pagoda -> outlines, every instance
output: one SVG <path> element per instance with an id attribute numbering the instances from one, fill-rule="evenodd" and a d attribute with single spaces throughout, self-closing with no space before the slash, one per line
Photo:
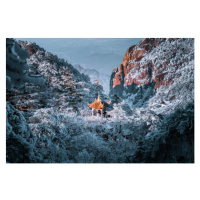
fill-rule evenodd
<path id="1" fill-rule="evenodd" d="M 88 102 L 88 105 L 91 109 L 92 107 L 92 117 L 93 115 L 93 111 L 94 109 L 97 110 L 98 113 L 98 110 L 101 110 L 101 118 L 102 116 L 102 111 L 104 107 L 104 106 L 100 99 L 100 98 L 99 94 L 97 100 L 96 98 L 94 102 L 90 104 Z M 110 100 L 109 102 L 105 102 L 108 104 L 112 103 L 111 102 Z"/>

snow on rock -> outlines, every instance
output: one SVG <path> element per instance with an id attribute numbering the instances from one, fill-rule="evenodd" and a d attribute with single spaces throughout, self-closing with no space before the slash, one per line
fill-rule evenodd
<path id="1" fill-rule="evenodd" d="M 8 83 L 7 87 L 6 140 L 6 150 L 7 162 L 12 163 L 117 163 L 142 163 L 177 162 L 181 163 L 194 162 L 194 55 L 193 39 L 146 39 L 137 46 L 130 47 L 125 56 L 122 64 L 113 71 L 110 80 L 110 98 L 103 92 L 103 84 L 99 78 L 92 85 L 89 76 L 82 74 L 70 64 L 39 47 L 34 43 L 18 41 L 18 51 L 12 51 L 14 40 L 8 40 L 7 48 L 8 52 L 7 56 L 10 74 L 7 78 Z M 34 78 L 40 76 L 46 81 L 42 86 L 35 83 L 24 80 L 19 83 L 23 90 L 18 88 L 11 73 L 15 68 L 15 62 L 18 70 L 22 68 L 29 77 Z M 97 112 L 93 117 L 87 103 L 91 103 L 99 96 L 104 104 L 111 100 L 111 103 L 102 117 Z M 28 53 L 25 49 L 30 52 L 31 56 L 27 57 Z"/>
<path id="2" fill-rule="evenodd" d="M 139 107 L 147 105 L 158 114 L 162 114 L 164 112 L 165 114 L 174 112 L 177 108 L 184 108 L 194 100 L 194 39 L 189 38 L 163 39 L 151 39 L 147 38 L 141 42 L 136 47 L 135 45 L 129 48 L 124 57 L 123 62 L 118 69 L 114 69 L 111 78 L 110 96 L 116 94 L 122 97 L 135 107 Z"/>

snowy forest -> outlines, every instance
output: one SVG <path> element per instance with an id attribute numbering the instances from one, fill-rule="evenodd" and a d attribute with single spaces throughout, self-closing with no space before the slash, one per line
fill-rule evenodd
<path id="1" fill-rule="evenodd" d="M 120 64 L 113 69 L 109 79 L 104 82 L 110 84 L 103 87 L 100 80 L 91 80 L 86 71 L 79 71 L 80 67 L 75 66 L 42 48 L 33 42 L 10 39 L 6 39 L 6 163 L 13 163 L 194 163 L 194 38 L 158 38 L 154 39 L 146 38 L 137 45 L 130 46 Z"/>

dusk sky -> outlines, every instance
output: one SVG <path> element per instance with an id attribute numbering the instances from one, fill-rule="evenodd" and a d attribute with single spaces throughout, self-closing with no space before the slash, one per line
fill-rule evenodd
<path id="1" fill-rule="evenodd" d="M 88 68 L 93 68 L 100 72 L 105 72 L 103 73 L 111 74 L 113 68 L 118 67 L 123 61 L 124 55 L 129 47 L 140 42 L 143 38 L 15 38 L 18 40 L 24 40 L 34 42 L 48 51 L 56 55 L 60 58 L 64 58 L 68 62 L 72 64 L 79 64 L 83 67 Z"/>

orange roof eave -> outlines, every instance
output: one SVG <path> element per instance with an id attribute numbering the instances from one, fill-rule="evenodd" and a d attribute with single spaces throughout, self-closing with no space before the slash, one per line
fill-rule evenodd
<path id="1" fill-rule="evenodd" d="M 95 102 L 97 101 L 94 102 L 90 104 L 88 102 L 88 106 L 93 109 L 103 109 L 104 106 L 103 105 L 101 102 Z"/>
<path id="2" fill-rule="evenodd" d="M 88 102 L 88 106 L 93 109 L 103 109 L 104 106 L 103 105 L 100 100 L 100 99 L 99 95 L 97 99 L 96 98 L 94 102 L 90 104 Z"/>
<path id="3" fill-rule="evenodd" d="M 97 100 L 96 98 L 94 102 L 90 104 L 88 102 L 88 106 L 93 109 L 97 109 L 97 110 L 105 108 L 104 107 L 104 106 L 101 101 L 100 98 L 100 96 L 98 96 Z M 111 103 L 111 99 L 109 102 L 106 103 L 109 104 Z"/>

